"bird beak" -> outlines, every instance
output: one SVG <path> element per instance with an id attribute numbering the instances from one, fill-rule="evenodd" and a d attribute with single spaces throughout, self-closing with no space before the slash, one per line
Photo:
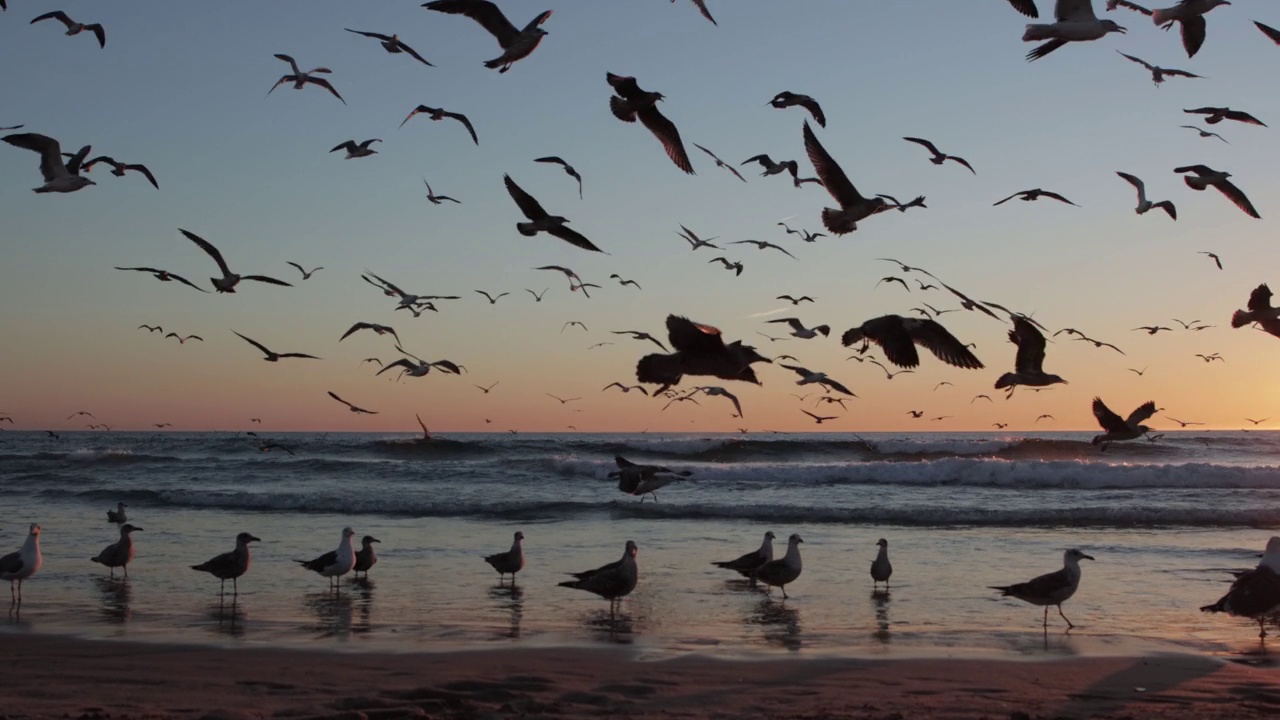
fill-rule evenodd
<path id="1" fill-rule="evenodd" d="M 133 531 L 142 531 L 145 529 L 137 526 L 133 527 Z"/>
<path id="2" fill-rule="evenodd" d="M 370 541 L 372 543 L 380 543 L 381 541 L 375 538 L 371 538 Z"/>
<path id="3" fill-rule="evenodd" d="M 1118 31 L 1122 33 L 1123 34 L 1127 34 L 1127 30 L 1125 27 L 1121 26 L 1117 26 Z"/>
<path id="4" fill-rule="evenodd" d="M 249 539 L 253 541 L 261 542 L 261 539 L 255 536 L 251 535 Z"/>
<path id="5" fill-rule="evenodd" d="M 1086 555 L 1082 554 L 1082 559 L 1095 560 L 1095 558 L 1089 555 Z"/>

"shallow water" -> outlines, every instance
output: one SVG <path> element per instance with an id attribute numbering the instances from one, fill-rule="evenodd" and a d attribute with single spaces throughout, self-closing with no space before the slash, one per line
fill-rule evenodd
<path id="1" fill-rule="evenodd" d="M 1083 435 L 1059 434 L 1030 439 L 991 435 L 848 436 L 460 435 L 425 446 L 404 435 L 275 435 L 298 454 L 259 453 L 253 440 L 228 434 L 66 433 L 61 441 L 11 431 L 0 436 L 0 498 L 10 510 L 0 529 L 0 548 L 17 548 L 29 521 L 42 523 L 45 567 L 26 587 L 26 604 L 8 629 L 136 639 L 268 644 L 321 643 L 340 648 L 421 651 L 517 642 L 527 644 L 626 643 L 653 655 L 698 651 L 748 656 L 763 653 L 1048 657 L 1184 650 L 1222 655 L 1257 651 L 1256 626 L 1196 610 L 1226 591 L 1227 569 L 1249 567 L 1280 519 L 1280 469 L 1272 465 L 1280 437 L 1271 433 L 1187 433 L 1098 452 Z M 733 574 L 709 565 L 756 548 L 765 529 L 777 533 L 779 554 L 792 531 L 803 536 L 804 571 L 785 603 L 749 588 Z M 1041 633 L 1041 609 L 998 597 L 987 586 L 1017 582 L 1060 567 L 1062 549 L 1075 546 L 1091 554 L 1079 593 L 1063 608 L 1078 628 L 1068 636 L 1052 610 L 1048 635 Z M 325 581 L 294 563 L 334 548 L 344 524 L 383 540 L 369 582 L 328 593 Z M 605 600 L 556 585 L 565 574 L 618 559 L 628 538 L 639 543 L 640 584 L 612 618 Z M 605 476 L 615 454 L 694 471 L 693 479 L 662 489 L 657 504 L 621 496 Z M 188 567 L 229 549 L 241 529 L 261 537 L 236 601 L 219 602 L 217 581 Z M 118 535 L 104 514 L 118 499 L 128 503 L 138 551 L 128 582 L 106 580 L 104 569 L 87 560 Z M 514 589 L 502 587 L 480 556 L 508 548 L 514 530 L 525 532 L 528 563 Z M 895 572 L 890 593 L 873 594 L 867 571 L 879 537 L 888 538 Z"/>

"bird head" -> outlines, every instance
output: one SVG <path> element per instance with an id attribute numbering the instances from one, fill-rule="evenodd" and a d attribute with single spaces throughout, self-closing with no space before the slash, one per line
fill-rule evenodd
<path id="1" fill-rule="evenodd" d="M 380 543 L 379 539 L 367 535 L 362 538 L 362 545 L 365 547 L 369 547 L 373 543 Z"/>
<path id="2" fill-rule="evenodd" d="M 789 537 L 789 544 L 793 546 L 800 544 L 804 542 L 801 537 L 797 534 L 791 534 Z"/>
<path id="3" fill-rule="evenodd" d="M 637 544 L 633 541 L 628 540 L 626 544 L 625 549 L 625 554 L 630 556 L 634 558 L 638 553 L 638 548 Z"/>
<path id="4" fill-rule="evenodd" d="M 765 538 L 768 542 L 774 540 L 776 536 L 773 531 L 766 531 Z M 1280 538 L 1276 539 L 1280 540 Z"/>
<path id="5" fill-rule="evenodd" d="M 29 535 L 38 537 L 41 533 L 41 526 L 38 524 L 32 523 L 29 528 Z"/>
<path id="6" fill-rule="evenodd" d="M 1280 536 L 1274 536 L 1269 539 L 1260 565 L 1264 565 L 1270 568 L 1274 571 L 1280 573 Z"/>
<path id="7" fill-rule="evenodd" d="M 237 545 L 248 545 L 248 543 L 255 541 L 262 541 L 258 537 L 246 532 L 242 532 L 237 535 L 236 539 Z"/>
<path id="8" fill-rule="evenodd" d="M 842 346 L 849 347 L 864 339 L 865 336 L 861 327 L 856 327 L 848 330 L 842 335 L 841 340 Z"/>
<path id="9" fill-rule="evenodd" d="M 1151 432 L 1152 428 L 1148 426 L 1141 424 L 1137 426 L 1137 430 L 1142 434 L 1146 434 Z"/>
<path id="10" fill-rule="evenodd" d="M 1100 22 L 1107 33 L 1112 32 L 1127 33 L 1127 29 L 1112 20 L 1104 20 Z"/>
<path id="11" fill-rule="evenodd" d="M 1069 384 L 1069 382 L 1061 377 L 1055 374 L 1047 374 L 1046 378 L 1049 382 L 1049 384 Z"/>
<path id="12" fill-rule="evenodd" d="M 887 548 L 888 544 L 886 540 L 882 538 L 878 540 L 877 545 L 878 546 L 883 548 Z"/>
<path id="13" fill-rule="evenodd" d="M 134 526 L 127 523 L 121 527 L 122 534 L 126 534 L 131 533 L 135 531 L 143 531 L 143 528 Z"/>
<path id="14" fill-rule="evenodd" d="M 516 531 L 513 538 L 517 541 L 523 541 L 524 535 L 522 531 Z"/>
<path id="15" fill-rule="evenodd" d="M 1075 548 L 1067 550 L 1064 554 L 1064 559 L 1068 562 L 1077 562 L 1082 559 L 1094 560 L 1094 558 Z"/>

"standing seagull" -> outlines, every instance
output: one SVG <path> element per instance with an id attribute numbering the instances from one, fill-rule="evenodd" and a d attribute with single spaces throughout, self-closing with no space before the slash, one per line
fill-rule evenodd
<path id="1" fill-rule="evenodd" d="M 378 539 L 368 535 L 362 537 L 361 545 L 361 549 L 355 552 L 355 562 L 352 569 L 356 576 L 361 572 L 365 573 L 365 579 L 367 580 L 368 571 L 377 561 L 376 553 L 373 547 L 373 543 L 381 543 Z"/>
<path id="2" fill-rule="evenodd" d="M 1175 168 L 1174 172 L 1184 174 L 1184 183 L 1193 190 L 1202 191 L 1210 186 L 1214 187 L 1246 214 L 1256 219 L 1262 218 L 1248 198 L 1241 190 L 1227 179 L 1231 177 L 1230 173 L 1214 170 L 1204 165 L 1194 165 Z"/>
<path id="3" fill-rule="evenodd" d="M 315 77 L 315 74 L 320 73 L 328 74 L 333 72 L 327 68 L 316 68 L 305 73 L 301 71 L 295 61 L 291 56 L 283 54 L 274 54 L 276 58 L 286 62 L 291 66 L 292 73 L 283 75 L 273 86 L 269 91 L 268 95 L 282 84 L 293 83 L 294 89 L 302 89 L 307 84 L 312 84 L 325 89 L 345 104 L 345 100 L 326 78 Z"/>
<path id="4" fill-rule="evenodd" d="M 483 560 L 500 573 L 500 586 L 506 574 L 512 574 L 512 583 L 514 587 L 514 577 L 516 573 L 523 569 L 525 562 L 522 546 L 524 537 L 523 532 L 517 531 L 514 535 L 513 542 L 509 550 L 499 553 L 488 555 Z"/>
<path id="5" fill-rule="evenodd" d="M 1126 418 L 1122 418 L 1108 408 L 1100 397 L 1095 397 L 1092 404 L 1092 411 L 1098 423 L 1106 432 L 1092 438 L 1091 443 L 1095 445 L 1101 444 L 1104 451 L 1110 442 L 1136 439 L 1149 432 L 1151 428 L 1141 423 L 1152 416 L 1156 410 L 1155 402 L 1149 401 L 1138 407 Z"/>
<path id="6" fill-rule="evenodd" d="M 504 183 L 510 195 L 529 222 L 520 222 L 516 224 L 517 230 L 526 237 L 532 237 L 543 231 L 584 250 L 603 252 L 588 239 L 566 225 L 569 221 L 562 216 L 550 216 L 536 200 L 513 181 L 509 175 L 504 175 Z"/>
<path id="7" fill-rule="evenodd" d="M 158 183 L 152 173 L 145 165 L 139 164 L 128 164 L 119 162 L 108 156 L 103 155 L 92 159 L 82 164 L 81 169 L 82 172 L 90 172 L 94 165 L 101 162 L 112 166 L 111 174 L 117 177 L 124 177 L 127 171 L 134 171 L 141 174 L 152 184 L 155 189 L 159 189 Z"/>
<path id="8" fill-rule="evenodd" d="M 822 219 L 825 228 L 838 235 L 846 234 L 857 230 L 857 223 L 887 207 L 887 202 L 882 198 L 867 199 L 861 195 L 839 166 L 820 143 L 806 121 L 803 127 L 803 137 L 807 154 L 822 184 L 841 207 L 837 208 L 823 208 Z"/>
<path id="9" fill-rule="evenodd" d="M 638 581 L 638 567 L 636 561 L 638 548 L 635 542 L 627 540 L 623 557 L 619 560 L 596 569 L 578 573 L 572 573 L 576 579 L 559 583 L 559 586 L 588 591 L 611 601 L 611 612 L 616 602 L 633 591 Z"/>
<path id="10" fill-rule="evenodd" d="M 752 584 L 755 584 L 754 572 L 761 566 L 773 560 L 773 547 L 772 542 L 776 536 L 772 531 L 766 531 L 761 545 L 758 549 L 743 555 L 731 561 L 717 561 L 712 563 L 714 566 L 735 571 L 745 577 L 751 578 Z"/>
<path id="11" fill-rule="evenodd" d="M 958 156 L 953 156 L 942 153 L 937 148 L 932 142 L 921 138 L 909 137 L 902 137 L 906 141 L 918 144 L 922 146 L 932 153 L 931 162 L 936 165 L 942 165 L 946 160 L 951 160 L 969 169 L 976 176 L 976 172 L 967 160 Z"/>
<path id="12" fill-rule="evenodd" d="M 1154 84 L 1157 88 L 1164 82 L 1167 77 L 1176 77 L 1201 78 L 1203 77 L 1186 71 L 1175 69 L 1165 68 L 1154 66 L 1139 58 L 1122 52 L 1117 50 L 1117 52 L 1127 59 L 1133 62 L 1141 65 L 1151 73 Z"/>
<path id="13" fill-rule="evenodd" d="M 1022 41 L 1027 42 L 1049 40 L 1030 51 L 1026 56 L 1027 61 L 1033 61 L 1043 57 L 1073 41 L 1088 41 L 1097 40 L 1112 32 L 1127 33 L 1126 29 L 1111 20 L 1098 20 L 1092 6 L 1092 0 L 1055 0 L 1055 24 L 1027 24 Z"/>
<path id="14" fill-rule="evenodd" d="M 1068 629 L 1075 627 L 1062 611 L 1061 604 L 1073 596 L 1078 588 L 1081 577 L 1080 559 L 1095 560 L 1078 549 L 1070 549 L 1064 552 L 1064 567 L 1057 571 L 1039 576 L 1027 582 L 1006 586 L 992 586 L 991 589 L 1001 591 L 1002 596 L 1011 596 L 1035 605 L 1045 606 L 1043 626 L 1047 631 L 1047 615 L 1049 605 L 1057 606 L 1061 617 L 1067 622 Z"/>
<path id="15" fill-rule="evenodd" d="M 546 157 L 536 158 L 535 162 L 555 164 L 560 165 L 566 173 L 577 181 L 578 185 L 580 200 L 583 196 L 582 189 L 582 179 L 579 173 L 570 165 L 558 156 L 548 156 Z"/>
<path id="16" fill-rule="evenodd" d="M 1067 384 L 1066 380 L 1057 375 L 1045 373 L 1042 368 L 1045 355 L 1046 340 L 1041 332 L 1029 321 L 1021 316 L 1014 315 L 1012 319 L 1014 326 L 1008 333 L 1009 341 L 1016 345 L 1015 370 L 1002 375 L 993 386 L 997 389 L 1008 388 L 1011 395 L 1015 386 L 1043 387 L 1058 383 Z"/>
<path id="17" fill-rule="evenodd" d="M 5 136 L 3 140 L 8 144 L 39 153 L 41 157 L 40 170 L 45 183 L 32 191 L 39 193 L 47 193 L 52 192 L 67 193 L 76 191 L 90 185 L 97 185 L 94 181 L 80 175 L 81 165 L 92 147 L 87 145 L 82 148 L 64 163 L 61 148 L 58 141 L 50 137 L 34 133 L 22 133 Z"/>
<path id="18" fill-rule="evenodd" d="M 754 573 L 753 578 L 766 584 L 768 593 L 774 585 L 782 590 L 784 600 L 789 597 L 785 590 L 785 586 L 795 581 L 800 575 L 802 571 L 802 564 L 799 546 L 803 541 L 797 533 L 789 535 L 787 551 L 783 558 L 763 563 Z"/>
<path id="19" fill-rule="evenodd" d="M 447 118 L 456 120 L 463 124 L 473 140 L 474 144 L 478 146 L 478 136 L 473 126 L 469 120 L 465 115 L 448 111 L 441 108 L 435 108 L 420 104 L 403 120 L 400 126 L 401 128 L 414 116 L 420 114 L 426 114 L 432 121 L 439 121 Z"/>
<path id="20" fill-rule="evenodd" d="M 340 577 L 351 571 L 355 564 L 355 553 L 352 543 L 354 532 L 351 527 L 344 527 L 341 533 L 341 539 L 338 548 L 310 561 L 302 560 L 296 560 L 303 568 L 314 571 L 324 577 L 329 578 L 331 588 L 336 588 Z"/>
<path id="21" fill-rule="evenodd" d="M 1152 10 L 1152 20 L 1157 25 L 1163 25 L 1167 28 L 1175 22 L 1181 23 L 1181 39 L 1189 58 L 1194 56 L 1202 46 L 1206 36 L 1206 23 L 1204 14 L 1221 5 L 1230 5 L 1229 0 L 1180 0 L 1177 5 L 1169 8 Z"/>
<path id="22" fill-rule="evenodd" d="M 777 94 L 768 104 L 775 108 L 782 109 L 795 106 L 799 106 L 808 111 L 819 125 L 825 128 L 826 124 L 825 114 L 816 100 L 808 95 L 784 91 Z"/>
<path id="23" fill-rule="evenodd" d="M 283 286 L 293 287 L 290 283 L 269 277 L 258 275 L 246 275 L 242 276 L 231 272 L 227 264 L 218 249 L 200 237 L 179 227 L 180 232 L 208 254 L 217 264 L 223 274 L 222 278 L 209 278 L 218 293 L 235 293 L 235 287 L 243 280 L 250 280 Z"/>
<path id="24" fill-rule="evenodd" d="M 66 27 L 66 36 L 73 36 L 87 31 L 92 33 L 97 39 L 101 48 L 105 48 L 105 31 L 102 25 L 97 23 L 87 24 L 75 22 L 64 12 L 59 10 L 46 13 L 33 19 L 29 24 L 33 24 L 48 19 L 56 19 Z"/>
<path id="25" fill-rule="evenodd" d="M 241 532 L 236 537 L 236 546 L 234 550 L 217 556 L 204 563 L 190 567 L 195 570 L 209 573 L 220 580 L 220 595 L 224 594 L 226 579 L 233 579 L 233 594 L 238 596 L 238 577 L 244 575 L 250 567 L 251 561 L 249 542 L 262 541 L 258 537 L 246 532 Z"/>
<path id="26" fill-rule="evenodd" d="M 114 568 L 121 567 L 127 580 L 128 576 L 127 564 L 134 559 L 135 550 L 130 533 L 144 529 L 127 523 L 120 527 L 120 537 L 118 541 L 107 546 L 96 556 L 90 560 L 109 568 L 110 577 L 114 577 Z"/>
<path id="27" fill-rule="evenodd" d="M 423 64 L 430 66 L 434 66 L 395 35 L 386 35 L 378 33 L 353 30 L 344 28 L 346 31 L 374 39 L 379 40 L 382 47 L 390 54 L 399 54 L 404 53 L 409 55 Z"/>
<path id="28" fill-rule="evenodd" d="M 644 91 L 640 89 L 634 77 L 618 75 L 608 72 L 607 81 L 616 94 L 610 98 L 610 109 L 616 118 L 629 123 L 639 120 L 662 144 L 672 162 L 683 171 L 689 174 L 695 173 L 682 142 L 677 127 L 657 109 L 657 102 L 665 98 L 661 93 Z"/>
<path id="29" fill-rule="evenodd" d="M 982 369 L 983 364 L 971 351 L 940 324 L 933 320 L 910 318 L 897 315 L 885 315 L 865 322 L 861 325 L 845 332 L 840 340 L 846 348 L 858 342 L 874 342 L 880 346 L 891 363 L 904 368 L 916 368 L 919 364 L 919 355 L 915 345 L 919 344 L 945 363 L 962 369 Z"/>
<path id="30" fill-rule="evenodd" d="M 1149 200 L 1145 193 L 1145 185 L 1141 179 L 1128 173 L 1117 171 L 1117 175 L 1128 182 L 1136 189 L 1138 196 L 1138 204 L 1135 210 L 1137 214 L 1141 215 L 1155 208 L 1163 209 L 1173 220 L 1177 219 L 1176 209 L 1172 201 L 1166 200 L 1154 203 Z"/>
<path id="31" fill-rule="evenodd" d="M 886 592 L 888 589 L 888 583 L 893 570 L 888 557 L 888 541 L 882 538 L 876 543 L 879 549 L 877 556 L 871 564 L 870 573 L 873 579 L 873 590 L 877 582 L 884 582 Z"/>
<path id="32" fill-rule="evenodd" d="M 1267 635 L 1264 625 L 1265 620 L 1280 606 L 1280 537 L 1273 536 L 1269 539 L 1261 561 L 1254 569 L 1240 573 L 1226 594 L 1215 603 L 1199 608 L 1204 612 L 1225 612 L 1234 617 L 1252 618 L 1258 622 L 1260 633 L 1259 637 L 1264 639 Z"/>
<path id="33" fill-rule="evenodd" d="M 127 516 L 125 508 L 129 506 L 122 502 L 118 502 L 117 505 L 116 510 L 107 510 L 108 522 L 119 524 L 127 522 Z"/>
<path id="34" fill-rule="evenodd" d="M 0 557 L 0 581 L 8 580 L 11 585 L 11 607 L 20 606 L 22 601 L 21 590 L 23 582 L 37 572 L 42 564 L 42 557 L 39 544 L 41 529 L 38 524 L 31 523 L 27 537 L 19 551 Z M 14 594 L 14 582 L 17 582 L 17 594 Z"/>
<path id="35" fill-rule="evenodd" d="M 499 73 L 506 73 L 514 63 L 529 56 L 548 33 L 540 27 L 552 14 L 551 10 L 545 11 L 533 18 L 522 30 L 518 30 L 506 17 L 495 4 L 486 0 L 434 0 L 421 6 L 433 11 L 451 14 L 462 14 L 476 21 L 497 40 L 504 52 L 498 57 L 483 63 L 486 68 L 499 69 Z"/>
<path id="36" fill-rule="evenodd" d="M 1231 326 L 1236 329 L 1253 323 L 1257 323 L 1264 331 L 1280 338 L 1280 308 L 1272 307 L 1271 302 L 1272 293 L 1264 282 L 1252 291 L 1247 304 L 1247 310 L 1238 310 L 1234 312 L 1231 321 Z"/>

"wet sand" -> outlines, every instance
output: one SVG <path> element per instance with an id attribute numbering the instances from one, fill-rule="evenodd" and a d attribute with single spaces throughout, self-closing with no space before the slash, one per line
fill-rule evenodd
<path id="1" fill-rule="evenodd" d="M 821 718 L 1094 718 L 1264 718 L 1280 712 L 1280 671 L 1269 665 L 1254 666 L 1189 655 L 1020 662 L 980 660 L 898 660 L 882 661 L 790 658 L 758 661 L 731 661 L 698 656 L 647 662 L 626 649 L 511 649 L 423 654 L 368 654 L 265 648 L 236 649 L 86 640 L 40 635 L 8 634 L 0 644 L 0 718 L 109 718 L 113 719 L 182 718 L 224 720 L 279 717 L 390 720 L 397 718 Z"/>

